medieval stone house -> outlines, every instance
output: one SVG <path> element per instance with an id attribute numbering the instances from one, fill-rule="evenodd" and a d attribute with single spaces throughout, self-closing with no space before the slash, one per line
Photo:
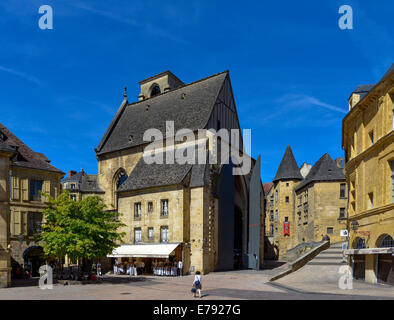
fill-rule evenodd
<path id="1" fill-rule="evenodd" d="M 0 124 L 0 212 L 0 286 L 7 286 L 11 280 L 11 272 L 15 273 L 16 268 L 23 265 L 34 276 L 38 275 L 38 270 L 43 262 L 42 255 L 43 251 L 41 245 L 35 242 L 34 237 L 39 230 L 42 220 L 42 212 L 47 206 L 47 198 L 41 196 L 41 191 L 54 197 L 60 192 L 60 179 L 64 176 L 63 172 L 51 165 L 49 160 L 42 154 L 33 151 L 2 124 Z"/>

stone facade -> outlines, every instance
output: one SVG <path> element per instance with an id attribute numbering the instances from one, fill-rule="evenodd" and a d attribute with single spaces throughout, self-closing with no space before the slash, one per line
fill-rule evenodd
<path id="1" fill-rule="evenodd" d="M 2 258 L 7 256 L 9 261 L 1 260 L 0 271 L 4 272 L 5 268 L 9 268 L 9 275 L 14 273 L 17 267 L 28 263 L 30 271 L 36 276 L 39 267 L 43 260 L 42 255 L 42 249 L 39 244 L 35 242 L 35 237 L 42 222 L 42 214 L 47 205 L 48 197 L 41 196 L 41 192 L 56 197 L 61 190 L 60 179 L 64 176 L 63 172 L 51 165 L 49 160 L 42 154 L 33 151 L 4 126 L 0 123 L 0 160 L 1 180 L 0 201 L 1 213 L 0 228 L 2 228 L 0 249 Z M 1 281 L 3 286 L 11 281 L 8 275 L 7 281 L 3 276 Z M 6 157 L 5 148 L 10 156 Z"/>
<path id="2" fill-rule="evenodd" d="M 266 244 L 271 247 L 272 252 L 271 256 L 275 259 L 286 259 L 286 252 L 302 243 L 309 242 L 318 242 L 322 240 L 323 236 L 328 235 L 332 243 L 343 241 L 346 239 L 340 236 L 340 231 L 346 228 L 347 188 L 342 168 L 337 167 L 342 162 L 338 158 L 335 162 L 326 154 L 312 167 L 305 163 L 299 169 L 289 146 L 288 147 L 279 168 L 272 187 L 266 197 L 265 225 L 266 229 Z"/>
<path id="3" fill-rule="evenodd" d="M 349 185 L 349 211 L 350 249 L 379 248 L 390 246 L 389 240 L 394 238 L 394 137 L 394 116 L 393 112 L 394 96 L 394 65 L 376 85 L 361 86 L 354 91 L 349 99 L 349 112 L 343 121 L 343 146 L 346 152 L 346 178 Z M 352 254 L 350 262 L 356 277 L 365 278 L 366 282 L 374 283 L 378 281 L 394 283 L 393 271 L 388 279 L 382 273 L 380 269 L 384 262 L 379 263 L 379 259 L 390 260 L 390 256 L 386 257 L 382 254 L 370 254 L 361 255 Z M 390 244 L 394 248 L 394 242 Z"/>
<path id="4" fill-rule="evenodd" d="M 9 218 L 10 212 L 9 205 L 10 183 L 9 179 L 10 163 L 10 158 L 15 154 L 9 150 L 2 150 L 0 144 L 0 288 L 6 287 L 10 284 L 11 280 L 11 268 L 9 246 Z"/>
<path id="5" fill-rule="evenodd" d="M 286 181 L 280 181 L 275 183 L 267 197 L 266 219 L 265 223 L 268 228 L 271 237 L 272 237 L 275 254 L 279 259 L 284 258 L 287 250 L 289 250 L 295 246 L 293 234 L 294 230 L 294 206 L 295 202 L 294 197 L 294 188 L 298 185 L 299 181 L 293 181 L 290 180 Z M 289 227 L 290 235 L 284 235 L 284 224 L 287 220 Z M 271 233 L 272 229 L 274 233 Z"/>
<path id="6" fill-rule="evenodd" d="M 341 242 L 347 239 L 340 236 L 340 231 L 347 228 L 346 210 L 347 206 L 346 184 L 342 182 L 317 182 L 306 187 L 296 192 L 296 209 L 295 224 L 296 236 L 295 243 L 310 242 L 317 242 L 322 240 L 323 236 L 328 235 L 331 243 Z M 341 189 L 345 190 L 345 194 L 341 195 Z"/>

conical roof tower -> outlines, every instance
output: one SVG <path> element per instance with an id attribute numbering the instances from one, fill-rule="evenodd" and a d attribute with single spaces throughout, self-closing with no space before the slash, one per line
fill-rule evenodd
<path id="1" fill-rule="evenodd" d="M 292 150 L 290 146 L 288 146 L 286 150 L 275 177 L 273 181 L 274 183 L 281 180 L 303 180 L 301 173 L 294 156 Z"/>

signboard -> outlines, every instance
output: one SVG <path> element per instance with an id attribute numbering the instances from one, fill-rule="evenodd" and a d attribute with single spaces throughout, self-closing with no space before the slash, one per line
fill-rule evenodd
<path id="1" fill-rule="evenodd" d="M 343 237 L 348 237 L 349 235 L 348 230 L 344 229 L 346 230 L 341 230 L 340 232 L 340 236 Z"/>
<path id="2" fill-rule="evenodd" d="M 284 222 L 284 235 L 289 235 L 290 237 L 290 226 L 289 222 Z"/>

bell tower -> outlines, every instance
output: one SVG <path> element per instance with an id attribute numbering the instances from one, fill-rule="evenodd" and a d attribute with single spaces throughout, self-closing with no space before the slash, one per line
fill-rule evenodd
<path id="1" fill-rule="evenodd" d="M 156 95 L 167 92 L 171 90 L 179 87 L 184 86 L 184 83 L 172 73 L 170 71 L 166 71 L 161 73 L 154 76 L 148 78 L 139 82 L 141 89 L 140 95 L 138 97 L 139 101 L 143 100 L 148 99 Z"/>

